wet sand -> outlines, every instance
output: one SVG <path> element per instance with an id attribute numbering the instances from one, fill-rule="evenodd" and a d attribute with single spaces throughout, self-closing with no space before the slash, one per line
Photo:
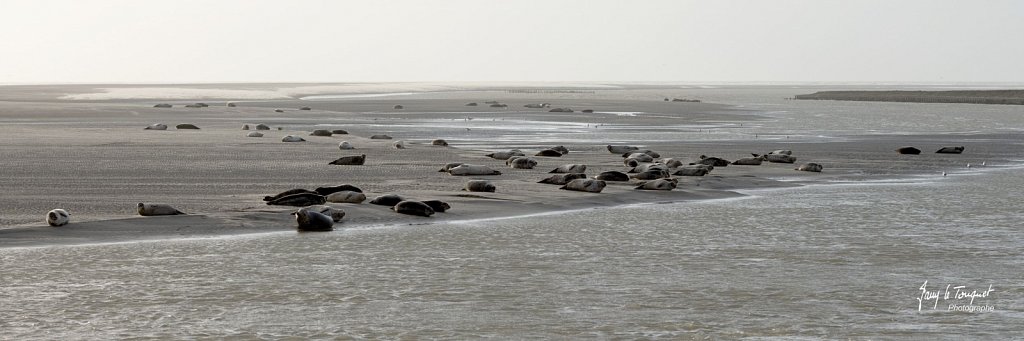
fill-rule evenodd
<path id="1" fill-rule="evenodd" d="M 265 205 L 261 197 L 290 189 L 350 184 L 363 188 L 368 198 L 391 193 L 418 200 L 438 199 L 451 203 L 451 211 L 426 218 L 397 214 L 382 206 L 364 204 L 331 204 L 348 212 L 336 229 L 434 223 L 515 216 L 633 204 L 728 198 L 740 195 L 735 190 L 789 186 L 804 183 L 885 177 L 897 174 L 937 174 L 958 163 L 1005 159 L 1019 154 L 1019 146 L 999 143 L 1015 136 L 860 136 L 833 143 L 793 141 L 778 137 L 723 141 L 658 140 L 605 140 L 601 136 L 633 132 L 642 138 L 644 132 L 703 131 L 699 126 L 724 126 L 766 118 L 720 104 L 664 102 L 671 89 L 592 89 L 592 93 L 525 93 L 473 87 L 426 87 L 417 85 L 406 90 L 434 92 L 402 96 L 355 98 L 340 100 L 300 100 L 296 98 L 318 92 L 291 91 L 284 99 L 232 98 L 134 98 L 112 99 L 88 95 L 95 86 L 0 87 L 0 156 L 4 161 L 0 207 L 0 247 L 114 242 L 169 238 L 209 237 L 232 234 L 294 231 L 293 207 Z M 818 162 L 826 167 L 823 173 L 796 172 L 793 164 L 718 167 L 707 177 L 680 177 L 679 187 L 672 192 L 634 190 L 630 183 L 612 183 L 600 194 L 559 190 L 557 186 L 536 183 L 561 164 L 586 164 L 588 176 L 611 170 L 625 171 L 621 156 L 607 152 L 605 144 L 631 143 L 689 163 L 702 154 L 734 159 L 776 149 L 792 149 L 800 162 Z M 540 164 L 533 170 L 512 169 L 484 154 L 516 147 L 529 155 L 557 144 L 565 145 L 571 152 L 563 157 L 535 157 Z M 575 143 L 550 143 L 539 134 L 505 138 L 541 124 L 583 131 Z M 436 171 L 447 162 L 482 164 L 501 171 L 503 175 L 459 177 Z M 163 217 L 139 217 L 134 210 L 138 202 L 168 203 L 190 215 Z M 49 228 L 42 220 L 46 211 L 61 207 L 71 212 L 71 225 Z M 460 190 L 469 179 L 488 179 L 499 188 L 496 193 L 468 193 Z M 932 154 L 930 145 L 968 144 L 971 156 Z M 367 154 L 366 165 L 336 166 L 327 163 L 341 156 Z M 893 147 L 919 143 L 925 153 L 913 159 L 894 154 Z M 523 104 L 544 103 L 576 109 L 575 113 L 550 113 L 545 109 L 526 109 Z M 263 123 L 273 127 L 261 138 L 249 138 L 241 127 Z M 327 137 L 309 136 L 313 129 L 346 129 L 350 134 Z M 362 89 L 359 93 L 387 90 L 403 92 L 401 84 Z M 171 127 L 165 131 L 142 130 L 147 125 L 160 122 Z M 307 142 L 281 143 L 284 135 L 302 136 Z M 195 123 L 201 130 L 175 130 L 178 123 Z M 207 108 L 183 108 L 183 104 L 201 101 L 212 105 Z M 508 104 L 509 108 L 492 108 L 483 102 L 493 100 Z M 450 141 L 448 148 L 429 144 L 435 137 Z M 347 140 L 358 149 L 342 151 L 336 145 Z M 371 140 L 368 136 L 387 133 L 395 140 Z M 391 146 L 394 141 L 405 140 L 409 148 L 400 150 Z M 272 85 L 251 85 L 242 89 L 264 91 Z M 155 103 L 172 103 L 174 108 L 152 108 Z M 240 92 L 210 92 L 242 97 Z M 659 113 L 655 115 L 632 115 L 628 112 Z M 583 114 L 581 109 L 593 109 L 599 113 Z M 227 101 L 237 102 L 237 107 L 225 107 Z M 215 87 L 197 85 L 196 91 Z M 84 99 L 67 99 L 70 93 Z M 306 105 L 314 110 L 296 110 Z"/>

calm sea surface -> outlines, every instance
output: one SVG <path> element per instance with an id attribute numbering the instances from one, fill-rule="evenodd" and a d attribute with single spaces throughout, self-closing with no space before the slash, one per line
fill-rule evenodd
<path id="1" fill-rule="evenodd" d="M 785 189 L 749 191 L 739 199 L 606 208 L 549 215 L 435 225 L 355 228 L 320 234 L 274 233 L 220 238 L 0 250 L 0 339 L 229 338 L 362 338 L 369 339 L 440 338 L 585 339 L 684 338 L 743 339 L 784 338 L 957 339 L 970 336 L 988 339 L 1010 339 L 1024 336 L 1024 215 L 1020 203 L 1024 169 L 1008 162 L 944 176 L 902 176 L 894 180 L 841 182 Z M 807 91 L 778 88 L 693 89 L 706 99 L 765 111 L 775 119 L 734 128 L 725 134 L 778 133 L 822 140 L 865 133 L 1018 132 L 1024 125 L 1020 107 L 784 101 L 784 97 Z"/>

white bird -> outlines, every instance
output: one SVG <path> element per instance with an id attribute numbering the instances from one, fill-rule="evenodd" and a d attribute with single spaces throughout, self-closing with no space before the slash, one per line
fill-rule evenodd
<path id="1" fill-rule="evenodd" d="M 984 166 L 986 166 L 986 162 L 984 160 L 981 165 Z"/>

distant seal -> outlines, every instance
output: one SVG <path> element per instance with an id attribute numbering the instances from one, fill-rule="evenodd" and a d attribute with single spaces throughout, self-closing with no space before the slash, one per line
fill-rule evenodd
<path id="1" fill-rule="evenodd" d="M 288 195 L 266 202 L 267 205 L 277 205 L 301 207 L 313 205 L 323 205 L 326 201 L 325 197 L 315 193 L 301 193 Z"/>
<path id="2" fill-rule="evenodd" d="M 338 129 L 333 129 L 335 130 L 331 130 L 331 132 L 332 134 L 343 135 L 349 134 L 346 130 Z"/>
<path id="3" fill-rule="evenodd" d="M 307 111 L 311 110 L 311 107 L 303 107 L 299 108 L 299 110 Z"/>
<path id="4" fill-rule="evenodd" d="M 262 137 L 265 135 L 262 133 L 253 131 L 251 132 L 250 132 L 245 136 L 250 137 Z"/>
<path id="5" fill-rule="evenodd" d="M 634 189 L 643 190 L 664 190 L 668 191 L 676 188 L 678 184 L 678 179 L 655 179 L 657 180 L 646 181 L 638 184 L 638 186 Z"/>
<path id="6" fill-rule="evenodd" d="M 526 155 L 517 149 L 512 149 L 514 150 L 504 151 L 491 153 L 484 155 L 495 159 L 502 160 L 506 160 L 513 156 L 524 156 Z"/>
<path id="7" fill-rule="evenodd" d="M 282 142 L 302 142 L 306 141 L 306 140 L 300 137 L 292 135 L 288 135 L 282 138 Z"/>
<path id="8" fill-rule="evenodd" d="M 318 194 L 317 192 L 299 188 L 297 189 L 291 189 L 277 194 L 272 196 L 265 196 L 262 201 L 272 201 L 289 195 L 306 193 L 311 194 Z"/>
<path id="9" fill-rule="evenodd" d="M 226 105 L 226 107 L 236 107 L 237 105 L 236 103 L 232 102 L 227 102 Z"/>
<path id="10" fill-rule="evenodd" d="M 436 212 L 428 205 L 419 201 L 415 201 L 407 200 L 398 203 L 394 205 L 391 209 L 398 213 L 425 217 L 429 217 Z"/>
<path id="11" fill-rule="evenodd" d="M 476 192 L 495 192 L 496 188 L 490 181 L 484 180 L 470 180 L 464 185 L 463 191 Z"/>
<path id="12" fill-rule="evenodd" d="M 628 181 L 630 177 L 626 174 L 621 172 L 615 171 L 607 171 L 603 172 L 593 178 L 598 180 L 609 181 Z"/>
<path id="13" fill-rule="evenodd" d="M 549 149 L 554 150 L 559 152 L 563 155 L 565 155 L 569 153 L 569 150 L 565 147 L 560 145 L 551 148 Z"/>
<path id="14" fill-rule="evenodd" d="M 285 111 L 282 109 L 275 109 L 274 112 L 278 113 L 282 113 Z"/>
<path id="15" fill-rule="evenodd" d="M 405 199 L 398 195 L 394 194 L 385 194 L 387 195 L 382 195 L 375 198 L 370 201 L 370 204 L 385 206 L 393 206 L 397 204 Z"/>
<path id="16" fill-rule="evenodd" d="M 342 209 L 329 206 L 325 205 L 313 205 L 302 209 L 305 209 L 320 213 L 331 218 L 333 222 L 339 222 L 343 219 L 346 214 Z"/>
<path id="17" fill-rule="evenodd" d="M 336 159 L 328 164 L 335 165 L 364 165 L 366 156 L 365 154 L 355 156 L 346 156 Z"/>
<path id="18" fill-rule="evenodd" d="M 370 136 L 370 139 L 392 139 L 392 137 L 385 134 L 376 134 L 378 135 L 374 135 Z"/>
<path id="19" fill-rule="evenodd" d="M 447 172 L 451 169 L 458 166 L 464 164 L 460 162 L 454 162 L 452 163 L 448 163 L 443 166 L 438 172 Z"/>
<path id="20" fill-rule="evenodd" d="M 526 156 L 512 156 L 505 160 L 505 163 L 506 165 L 511 167 L 512 163 L 515 162 L 516 159 L 522 158 L 526 158 Z"/>
<path id="21" fill-rule="evenodd" d="M 587 174 L 581 173 L 566 173 L 564 174 L 554 174 L 538 182 L 539 183 L 551 184 L 558 185 L 564 185 L 573 180 L 578 179 L 585 179 Z"/>
<path id="22" fill-rule="evenodd" d="M 62 209 L 53 209 L 48 212 L 46 216 L 46 222 L 49 224 L 47 225 L 56 227 L 65 225 L 69 223 L 70 215 L 66 210 Z"/>
<path id="23" fill-rule="evenodd" d="M 795 168 L 795 170 L 802 171 L 817 172 L 821 172 L 823 170 L 823 166 L 819 164 L 815 163 L 809 163 L 801 165 L 799 167 Z"/>
<path id="24" fill-rule="evenodd" d="M 331 186 L 319 187 L 315 189 L 315 193 L 322 195 L 326 195 L 337 192 L 344 191 L 349 191 L 362 193 L 363 191 L 359 188 L 355 186 L 347 184 L 341 184 L 343 185 Z"/>
<path id="25" fill-rule="evenodd" d="M 167 130 L 168 126 L 164 124 L 160 123 L 155 123 L 157 124 L 152 124 L 143 129 L 145 130 Z"/>
<path id="26" fill-rule="evenodd" d="M 325 198 L 327 202 L 338 203 L 354 203 L 359 204 L 366 200 L 365 194 L 359 192 L 349 191 L 339 191 L 332 193 L 328 194 Z"/>
<path id="27" fill-rule="evenodd" d="M 353 145 L 347 141 L 343 141 L 339 143 L 339 149 L 342 150 L 348 150 L 355 149 Z"/>
<path id="28" fill-rule="evenodd" d="M 689 164 L 692 165 L 701 164 L 705 165 L 709 165 L 717 167 L 727 167 L 730 163 L 729 161 L 716 157 L 708 157 L 704 155 L 700 155 L 699 161 Z"/>
<path id="29" fill-rule="evenodd" d="M 451 175 L 455 176 L 478 175 L 499 175 L 502 173 L 500 171 L 494 170 L 489 167 L 481 165 L 473 165 L 463 164 L 452 168 L 447 172 Z"/>
<path id="30" fill-rule="evenodd" d="M 655 170 L 650 170 L 643 172 L 637 173 L 631 176 L 631 178 L 639 180 L 652 180 L 669 177 L 670 175 L 666 170 L 654 169 Z"/>
<path id="31" fill-rule="evenodd" d="M 447 141 L 443 139 L 434 139 L 436 140 L 432 140 L 431 144 L 435 146 L 447 146 L 449 145 Z"/>
<path id="32" fill-rule="evenodd" d="M 404 140 L 398 140 L 393 143 L 394 148 L 399 149 L 406 149 L 405 142 Z"/>
<path id="33" fill-rule="evenodd" d="M 766 158 L 765 154 L 760 156 L 741 158 L 736 160 L 731 163 L 733 165 L 761 165 Z"/>
<path id="34" fill-rule="evenodd" d="M 242 128 L 242 130 L 250 130 L 250 126 L 248 124 L 244 124 Z"/>
<path id="35" fill-rule="evenodd" d="M 606 186 L 606 182 L 601 180 L 585 179 L 576 179 L 559 188 L 566 190 L 578 191 L 596 193 L 600 193 Z"/>
<path id="36" fill-rule="evenodd" d="M 258 124 L 255 126 L 255 130 L 270 130 L 270 127 L 264 124 Z"/>
<path id="37" fill-rule="evenodd" d="M 960 154 L 965 150 L 964 146 L 951 147 L 947 146 L 948 147 L 943 147 L 936 151 L 936 153 L 949 154 Z"/>
<path id="38" fill-rule="evenodd" d="M 710 172 L 709 168 L 693 167 L 681 167 L 671 174 L 678 176 L 705 176 Z"/>
<path id="39" fill-rule="evenodd" d="M 310 135 L 313 136 L 318 136 L 329 137 L 333 135 L 333 134 L 330 130 L 318 129 L 313 131 Z"/>
<path id="40" fill-rule="evenodd" d="M 394 104 L 393 109 L 395 109 L 399 110 L 404 109 L 404 106 L 402 105 L 395 105 Z"/>
<path id="41" fill-rule="evenodd" d="M 684 162 L 677 160 L 673 158 L 666 158 L 661 160 L 660 161 L 660 162 L 671 168 L 677 168 L 682 166 Z"/>
<path id="42" fill-rule="evenodd" d="M 554 150 L 550 149 L 546 149 L 539 152 L 534 155 L 534 156 L 555 157 L 561 157 L 563 154 L 561 152 Z"/>
<path id="43" fill-rule="evenodd" d="M 909 155 L 917 155 L 921 153 L 921 150 L 917 148 L 906 146 L 908 147 L 903 147 L 899 148 L 896 150 L 898 154 Z"/>
<path id="44" fill-rule="evenodd" d="M 297 230 L 302 231 L 332 231 L 334 222 L 332 218 L 319 212 L 305 208 L 302 208 L 291 214 L 295 215 L 297 224 Z"/>
<path id="45" fill-rule="evenodd" d="M 790 155 L 782 154 L 770 154 L 764 156 L 765 160 L 772 163 L 793 163 L 798 159 Z"/>
<path id="46" fill-rule="evenodd" d="M 144 216 L 178 215 L 186 214 L 167 204 L 156 204 L 138 203 L 137 208 L 139 215 Z"/>
<path id="47" fill-rule="evenodd" d="M 560 166 L 549 172 L 550 173 L 583 173 L 587 170 L 587 166 L 582 164 L 567 164 Z"/>
<path id="48" fill-rule="evenodd" d="M 625 160 L 629 160 L 631 159 L 636 160 L 639 162 L 653 162 L 654 160 L 655 159 L 651 156 L 643 153 L 633 153 L 626 155 L 626 156 Z"/>
<path id="49" fill-rule="evenodd" d="M 182 129 L 180 130 L 189 129 L 194 130 L 201 129 L 193 124 L 189 124 L 185 123 L 186 124 L 180 124 L 176 125 L 176 129 Z"/>
<path id="50" fill-rule="evenodd" d="M 421 202 L 427 205 L 437 213 L 442 213 L 447 211 L 451 209 L 450 204 L 439 200 L 427 200 Z"/>
<path id="51" fill-rule="evenodd" d="M 640 149 L 638 147 L 623 145 L 608 145 L 607 148 L 608 151 L 614 154 L 620 154 L 620 155 L 625 153 L 635 151 Z"/>
<path id="52" fill-rule="evenodd" d="M 669 167 L 666 165 L 658 163 L 647 163 L 643 164 L 639 164 L 626 173 L 641 173 L 651 171 L 668 171 Z"/>
<path id="53" fill-rule="evenodd" d="M 535 159 L 528 157 L 521 158 L 517 158 L 511 162 L 510 167 L 518 169 L 533 169 L 537 165 L 537 161 Z"/>
<path id="54" fill-rule="evenodd" d="M 792 155 L 792 151 L 790 150 L 775 150 L 770 152 L 769 151 L 768 155 L 774 155 L 778 154 L 785 155 Z"/>
<path id="55" fill-rule="evenodd" d="M 170 108 L 174 107 L 170 104 L 162 103 L 152 106 L 155 108 Z"/>

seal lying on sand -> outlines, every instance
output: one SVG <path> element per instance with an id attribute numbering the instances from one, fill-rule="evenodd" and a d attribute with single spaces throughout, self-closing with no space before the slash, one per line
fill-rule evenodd
<path id="1" fill-rule="evenodd" d="M 410 215 L 414 215 L 418 216 L 429 217 L 436 212 L 428 205 L 420 201 L 416 201 L 406 200 L 407 201 L 402 201 L 394 205 L 391 209 L 398 213 Z"/>
<path id="2" fill-rule="evenodd" d="M 671 168 L 677 168 L 683 166 L 683 162 L 678 160 L 676 160 L 673 158 L 665 158 L 658 161 L 661 163 Z"/>
<path id="3" fill-rule="evenodd" d="M 581 164 L 567 164 L 558 167 L 548 173 L 584 173 L 588 166 Z"/>
<path id="4" fill-rule="evenodd" d="M 471 180 L 467 182 L 462 190 L 472 192 L 495 192 L 496 188 L 490 181 L 484 180 Z"/>
<path id="5" fill-rule="evenodd" d="M 653 162 L 655 158 L 647 154 L 641 153 L 628 153 L 624 155 L 626 160 L 632 159 L 636 160 L 640 162 Z"/>
<path id="6" fill-rule="evenodd" d="M 775 150 L 770 152 L 769 151 L 768 155 L 774 155 L 778 154 L 785 155 L 792 155 L 792 151 L 790 150 Z"/>
<path id="7" fill-rule="evenodd" d="M 310 210 L 322 214 L 331 218 L 333 222 L 339 222 L 343 219 L 346 214 L 342 209 L 324 205 L 311 205 L 302 209 Z"/>
<path id="8" fill-rule="evenodd" d="M 155 123 L 157 124 L 152 124 L 143 129 L 145 130 L 167 130 L 168 126 L 164 124 L 160 123 Z"/>
<path id="9" fill-rule="evenodd" d="M 676 188 L 678 183 L 678 179 L 657 179 L 655 180 L 647 181 L 639 183 L 635 189 L 642 190 L 671 190 Z"/>
<path id="10" fill-rule="evenodd" d="M 370 204 L 386 206 L 393 206 L 404 200 L 401 196 L 394 194 L 387 194 L 385 195 L 379 196 L 370 201 Z"/>
<path id="11" fill-rule="evenodd" d="M 634 154 L 641 154 L 649 156 L 652 158 L 660 158 L 661 156 L 660 154 L 651 150 L 637 150 L 629 152 L 622 154 L 623 158 L 627 158 L 635 156 Z"/>
<path id="12" fill-rule="evenodd" d="M 535 156 L 554 157 L 561 157 L 563 154 L 561 152 L 554 150 L 550 149 L 546 149 L 539 152 L 535 154 Z"/>
<path id="13" fill-rule="evenodd" d="M 328 164 L 335 165 L 363 165 L 365 162 L 365 154 L 355 156 L 348 156 L 342 157 L 331 162 Z"/>
<path id="14" fill-rule="evenodd" d="M 600 193 L 606 186 L 606 182 L 601 180 L 585 179 L 576 179 L 559 188 L 566 190 L 579 191 L 595 193 Z"/>
<path id="15" fill-rule="evenodd" d="M 451 207 L 448 203 L 438 200 L 427 200 L 421 202 L 427 205 L 437 213 L 442 213 L 447 211 L 451 209 Z"/>
<path id="16" fill-rule="evenodd" d="M 178 124 L 177 126 L 176 124 L 176 129 L 183 130 L 187 129 L 196 130 L 200 129 L 200 128 L 192 124 Z"/>
<path id="17" fill-rule="evenodd" d="M 669 171 L 669 167 L 666 165 L 658 163 L 643 163 L 645 164 L 640 164 L 634 167 L 626 173 L 641 173 L 651 171 Z"/>
<path id="18" fill-rule="evenodd" d="M 376 134 L 378 135 L 374 135 L 370 136 L 370 139 L 391 139 L 393 138 L 388 135 L 384 134 Z"/>
<path id="19" fill-rule="evenodd" d="M 344 184 L 336 186 L 329 186 L 319 187 L 314 190 L 317 194 L 323 195 L 327 195 L 333 193 L 343 191 L 349 191 L 362 193 L 361 189 L 355 186 L 347 184 Z"/>
<path id="20" fill-rule="evenodd" d="M 393 144 L 394 148 L 399 149 L 406 149 L 405 142 L 404 140 L 400 140 L 393 142 Z"/>
<path id="21" fill-rule="evenodd" d="M 431 144 L 435 146 L 447 146 L 449 145 L 447 141 L 443 139 L 436 139 L 432 141 Z"/>
<path id="22" fill-rule="evenodd" d="M 313 131 L 310 135 L 313 136 L 331 137 L 333 134 L 330 130 L 318 129 Z"/>
<path id="23" fill-rule="evenodd" d="M 156 204 L 138 203 L 137 208 L 139 215 L 144 216 L 176 215 L 181 215 L 186 214 L 167 204 Z"/>
<path id="24" fill-rule="evenodd" d="M 494 170 L 489 167 L 481 165 L 475 165 L 463 164 L 449 169 L 448 174 L 455 176 L 478 175 L 499 175 L 502 173 L 500 171 Z"/>
<path id="25" fill-rule="evenodd" d="M 565 155 L 569 153 L 569 150 L 565 147 L 560 145 L 551 148 L 549 149 L 557 151 L 563 155 Z"/>
<path id="26" fill-rule="evenodd" d="M 773 163 L 794 163 L 797 159 L 791 155 L 783 154 L 770 154 L 764 156 L 766 161 Z"/>
<path id="27" fill-rule="evenodd" d="M 296 216 L 297 230 L 302 231 L 332 231 L 334 222 L 332 218 L 319 212 L 306 208 L 302 208 L 291 214 Z"/>
<path id="28" fill-rule="evenodd" d="M 678 176 L 704 176 L 710 172 L 709 168 L 697 167 L 683 167 L 678 169 L 672 174 Z"/>
<path id="29" fill-rule="evenodd" d="M 513 156 L 524 156 L 526 155 L 517 149 L 513 149 L 513 150 L 497 152 L 484 155 L 495 159 L 502 160 L 506 160 Z"/>
<path id="30" fill-rule="evenodd" d="M 306 141 L 306 140 L 300 137 L 292 135 L 288 135 L 282 138 L 282 142 L 302 142 Z"/>
<path id="31" fill-rule="evenodd" d="M 815 163 L 808 163 L 795 168 L 795 170 L 803 171 L 816 172 L 820 172 L 823 170 L 823 166 L 819 164 Z"/>
<path id="32" fill-rule="evenodd" d="M 650 170 L 643 172 L 637 173 L 630 177 L 638 180 L 651 180 L 670 177 L 670 174 L 666 170 L 654 169 L 655 170 Z"/>
<path id="33" fill-rule="evenodd" d="M 267 205 L 277 205 L 301 207 L 315 205 L 323 205 L 326 201 L 324 196 L 314 193 L 300 193 L 283 196 L 266 202 Z"/>
<path id="34" fill-rule="evenodd" d="M 580 173 L 566 173 L 564 174 L 556 174 L 552 175 L 547 178 L 540 181 L 538 183 L 552 184 L 559 185 L 564 185 L 573 180 L 578 179 L 586 179 L 586 174 Z"/>
<path id="35" fill-rule="evenodd" d="M 741 158 L 736 160 L 731 163 L 733 165 L 761 165 L 767 156 L 754 154 L 754 157 Z"/>
<path id="36" fill-rule="evenodd" d="M 308 193 L 311 194 L 319 194 L 316 192 L 304 189 L 289 189 L 291 190 L 284 191 L 273 196 L 265 196 L 262 201 L 270 201 L 278 199 L 288 195 Z"/>
<path id="37" fill-rule="evenodd" d="M 528 157 L 524 157 L 520 158 L 516 158 L 510 162 L 510 167 L 518 169 L 533 169 L 537 165 L 537 161 L 535 159 Z"/>
<path id="38" fill-rule="evenodd" d="M 623 145 L 607 145 L 607 150 L 612 153 L 615 154 L 622 154 L 635 151 L 640 149 L 638 147 Z"/>
<path id="39" fill-rule="evenodd" d="M 256 130 L 270 130 L 270 127 L 264 124 L 257 124 L 255 127 Z"/>
<path id="40" fill-rule="evenodd" d="M 598 180 L 609 181 L 629 181 L 629 176 L 624 173 L 616 171 L 607 171 L 603 172 L 593 178 Z"/>
<path id="41" fill-rule="evenodd" d="M 897 153 L 907 155 L 917 155 L 921 153 L 921 150 L 917 148 L 906 146 L 908 147 L 903 147 L 896 149 Z"/>
<path id="42" fill-rule="evenodd" d="M 339 149 L 342 150 L 348 150 L 355 149 L 353 145 L 347 141 L 343 141 L 339 143 Z"/>
<path id="43" fill-rule="evenodd" d="M 53 209 L 47 213 L 46 217 L 46 221 L 49 226 L 62 226 L 68 224 L 70 216 L 66 210 L 62 209 Z"/>
<path id="44" fill-rule="evenodd" d="M 338 135 L 342 135 L 349 134 L 346 130 L 340 129 L 333 129 L 335 130 L 331 130 L 332 134 Z"/>
<path id="45" fill-rule="evenodd" d="M 250 137 L 262 137 L 265 135 L 262 133 L 253 131 L 251 132 L 250 132 L 245 136 Z"/>
<path id="46" fill-rule="evenodd" d="M 700 155 L 699 161 L 689 164 L 692 165 L 702 164 L 705 165 L 709 165 L 717 167 L 727 167 L 730 163 L 729 161 L 716 157 L 708 157 L 704 155 Z"/>
<path id="47" fill-rule="evenodd" d="M 965 150 L 965 146 L 959 146 L 957 147 L 943 147 L 940 149 L 936 151 L 936 153 L 951 154 L 960 154 Z"/>
<path id="48" fill-rule="evenodd" d="M 366 200 L 366 195 L 360 192 L 348 191 L 339 191 L 328 194 L 325 198 L 327 202 L 338 203 L 354 203 L 359 204 Z"/>
<path id="49" fill-rule="evenodd" d="M 464 164 L 460 162 L 454 162 L 452 163 L 448 163 L 443 166 L 438 172 L 447 172 L 451 169 L 458 166 Z"/>

